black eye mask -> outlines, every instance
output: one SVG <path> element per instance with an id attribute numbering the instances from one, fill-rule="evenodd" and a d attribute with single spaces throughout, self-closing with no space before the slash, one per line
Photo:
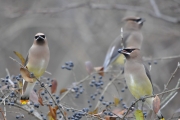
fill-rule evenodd
<path id="1" fill-rule="evenodd" d="M 45 39 L 45 35 L 39 35 L 34 37 L 36 38 L 34 39 L 38 39 L 39 37 L 43 39 Z"/>

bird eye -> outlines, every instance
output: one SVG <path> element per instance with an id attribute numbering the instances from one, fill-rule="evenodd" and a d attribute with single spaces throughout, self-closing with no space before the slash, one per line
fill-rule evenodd
<path id="1" fill-rule="evenodd" d="M 40 36 L 35 36 L 35 40 L 36 39 Z"/>
<path id="2" fill-rule="evenodd" d="M 129 53 L 130 53 L 136 49 L 124 49 Z"/>
<path id="3" fill-rule="evenodd" d="M 45 35 L 39 35 L 44 39 L 45 39 Z"/>
<path id="4" fill-rule="evenodd" d="M 141 18 L 137 19 L 136 18 L 136 22 L 139 22 L 143 19 Z"/>

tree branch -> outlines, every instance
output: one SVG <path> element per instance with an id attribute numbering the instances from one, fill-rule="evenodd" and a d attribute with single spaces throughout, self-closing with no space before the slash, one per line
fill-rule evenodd
<path id="1" fill-rule="evenodd" d="M 29 113 L 31 109 L 26 105 L 21 105 L 17 103 L 15 103 L 14 106 L 23 110 L 24 110 Z M 33 113 L 30 114 L 32 115 L 38 120 L 42 120 L 42 118 L 40 114 L 38 112 L 38 110 L 37 112 L 34 108 Z"/>

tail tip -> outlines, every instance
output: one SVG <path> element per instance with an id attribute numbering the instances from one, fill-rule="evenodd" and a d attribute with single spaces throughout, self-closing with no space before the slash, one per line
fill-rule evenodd
<path id="1" fill-rule="evenodd" d="M 21 96 L 20 103 L 23 105 L 27 104 L 29 101 L 29 97 L 27 96 Z"/>

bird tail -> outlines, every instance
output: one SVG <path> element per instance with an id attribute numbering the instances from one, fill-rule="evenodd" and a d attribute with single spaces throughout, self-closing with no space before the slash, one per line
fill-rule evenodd
<path id="1" fill-rule="evenodd" d="M 30 83 L 24 80 L 23 81 L 23 85 L 22 94 L 20 99 L 20 103 L 23 104 L 27 104 L 29 101 L 29 97 L 30 93 L 33 89 L 34 87 L 36 82 Z"/>
<path id="2" fill-rule="evenodd" d="M 157 114 L 157 116 L 159 119 L 160 120 L 165 120 L 165 119 L 161 113 L 160 109 Z"/>

